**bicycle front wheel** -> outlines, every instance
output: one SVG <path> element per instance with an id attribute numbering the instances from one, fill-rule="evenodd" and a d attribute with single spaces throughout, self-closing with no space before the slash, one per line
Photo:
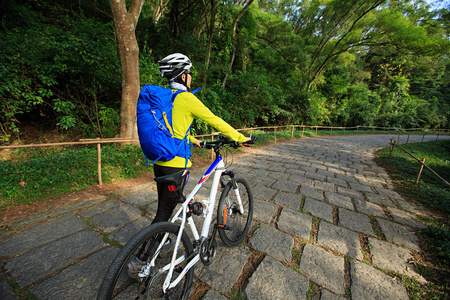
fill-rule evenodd
<path id="1" fill-rule="evenodd" d="M 218 214 L 217 218 L 219 226 L 218 231 L 220 237 L 224 244 L 230 247 L 239 245 L 245 238 L 251 226 L 253 211 L 253 196 L 249 185 L 245 179 L 241 178 L 236 178 L 235 182 L 237 187 L 236 189 L 233 188 L 233 184 L 230 182 L 226 185 L 221 195 L 218 206 Z M 220 225 L 226 225 L 223 227 Z"/>
<path id="2" fill-rule="evenodd" d="M 152 225 L 143 229 L 137 234 L 123 247 L 114 260 L 106 273 L 100 288 L 97 299 L 107 300 L 112 299 L 188 299 L 189 294 L 192 286 L 194 271 L 193 267 L 189 270 L 180 282 L 172 289 L 163 292 L 163 286 L 168 270 L 167 266 L 169 265 L 174 251 L 176 239 L 179 231 L 179 226 L 175 224 L 167 222 L 160 222 Z M 189 257 L 193 251 L 192 245 L 187 234 L 183 232 L 176 258 Z M 171 279 L 172 283 L 181 273 L 188 262 L 189 261 L 185 260 L 176 265 Z M 149 268 L 147 276 L 142 277 L 139 274 L 144 266 L 151 261 L 156 255 L 155 266 Z M 137 260 L 138 257 L 142 258 L 143 249 L 145 248 L 146 258 Z M 162 242 L 163 246 L 159 247 Z"/>

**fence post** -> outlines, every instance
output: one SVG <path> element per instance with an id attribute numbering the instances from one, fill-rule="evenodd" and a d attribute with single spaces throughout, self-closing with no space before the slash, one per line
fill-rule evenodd
<path id="1" fill-rule="evenodd" d="M 277 127 L 275 127 L 274 130 L 274 134 L 275 144 L 277 142 L 276 131 Z"/>
<path id="2" fill-rule="evenodd" d="M 357 134 L 358 134 L 359 126 L 360 125 L 357 125 L 356 130 L 357 130 Z"/>
<path id="3" fill-rule="evenodd" d="M 418 184 L 419 180 L 420 180 L 421 174 L 422 173 L 425 161 L 425 158 L 423 158 L 422 161 L 418 175 L 415 183 Z"/>
<path id="4" fill-rule="evenodd" d="M 438 139 L 439 135 L 440 131 L 439 130 L 436 138 L 436 142 Z"/>
<path id="5" fill-rule="evenodd" d="M 397 141 L 399 142 L 397 142 L 400 146 L 400 133 L 398 133 L 398 137 Z"/>
<path id="6" fill-rule="evenodd" d="M 98 161 L 98 175 L 99 185 L 102 186 L 102 182 L 101 167 L 101 145 L 99 142 L 97 145 Z"/>
<path id="7" fill-rule="evenodd" d="M 318 126 L 316 124 L 316 135 L 317 137 L 318 130 Z"/>
<path id="8" fill-rule="evenodd" d="M 301 137 L 303 138 L 304 134 L 305 127 L 306 126 L 302 125 L 302 133 Z"/>
<path id="9" fill-rule="evenodd" d="M 408 144 L 410 136 L 409 134 L 407 138 L 406 144 Z"/>
<path id="10" fill-rule="evenodd" d="M 211 160 L 214 160 L 214 148 L 212 148 L 211 151 Z M 215 141 L 214 140 L 214 132 L 212 132 L 211 135 L 211 142 Z"/>
<path id="11" fill-rule="evenodd" d="M 422 138 L 421 143 L 422 143 L 424 139 L 425 134 L 424 132 Z"/>
<path id="12" fill-rule="evenodd" d="M 294 137 L 294 125 L 292 125 L 292 129 L 291 136 L 292 140 Z"/>
<path id="13" fill-rule="evenodd" d="M 391 154 L 393 150 L 395 144 L 394 139 L 395 138 L 391 138 L 390 143 L 390 150 L 389 159 L 391 156 Z"/>
<path id="14" fill-rule="evenodd" d="M 332 135 L 333 127 L 332 128 L 331 126 L 330 135 Z"/>

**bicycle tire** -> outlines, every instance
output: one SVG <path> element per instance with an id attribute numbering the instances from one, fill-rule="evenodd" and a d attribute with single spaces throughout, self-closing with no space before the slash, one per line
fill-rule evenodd
<path id="1" fill-rule="evenodd" d="M 177 235 L 179 231 L 179 225 L 168 222 L 160 222 L 147 227 L 143 229 L 134 236 L 128 242 L 121 250 L 111 264 L 103 279 L 97 298 L 98 300 L 121 299 L 164 299 L 188 299 L 192 285 L 194 273 L 194 266 L 188 271 L 178 285 L 163 295 L 162 285 L 165 279 L 165 271 L 161 271 L 161 267 L 170 263 Z M 142 280 L 133 279 L 128 274 L 128 264 L 131 260 L 136 255 L 143 244 L 153 238 L 156 240 L 166 233 L 169 234 L 169 243 L 162 248 L 160 252 L 164 251 L 165 256 L 157 258 L 155 267 L 151 269 L 150 275 Z M 192 254 L 193 250 L 192 244 L 186 232 L 183 232 L 180 243 L 177 257 L 184 255 L 188 256 Z M 174 280 L 179 274 L 175 270 L 171 279 Z M 183 267 L 188 263 L 186 261 L 179 265 Z"/>
<path id="2" fill-rule="evenodd" d="M 250 187 L 246 180 L 238 176 L 235 181 L 238 188 L 244 209 L 244 214 L 241 214 L 238 206 L 237 199 L 232 183 L 230 182 L 226 185 L 220 197 L 217 214 L 217 218 L 219 226 L 218 229 L 219 235 L 224 244 L 229 247 L 237 246 L 245 239 L 251 226 L 253 214 L 253 195 Z M 220 225 L 226 225 L 225 228 L 221 228 Z"/>

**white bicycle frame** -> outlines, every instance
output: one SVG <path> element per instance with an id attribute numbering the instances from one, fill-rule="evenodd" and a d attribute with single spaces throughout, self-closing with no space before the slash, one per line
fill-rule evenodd
<path id="1" fill-rule="evenodd" d="M 164 293 L 178 284 L 189 270 L 191 268 L 197 263 L 200 258 L 200 254 L 195 255 L 173 282 L 171 282 L 172 277 L 175 266 L 181 263 L 186 259 L 186 255 L 177 258 L 177 254 L 182 235 L 184 231 L 186 223 L 186 221 L 191 229 L 195 241 L 202 240 L 208 238 L 219 186 L 222 175 L 226 170 L 225 165 L 221 156 L 218 156 L 183 203 L 171 220 L 172 224 L 179 221 L 181 222 L 175 245 L 175 250 L 172 256 L 171 263 L 163 267 L 162 271 L 169 270 L 163 285 L 163 291 Z M 199 235 L 192 216 L 187 217 L 187 213 L 189 209 L 189 204 L 213 172 L 214 172 L 214 176 L 209 197 L 208 200 L 202 201 L 204 209 L 204 219 L 201 234 Z M 155 255 L 151 261 L 140 274 L 149 274 L 150 268 L 154 266 L 157 255 Z M 238 203 L 240 212 L 243 214 L 244 210 L 238 189 L 234 189 Z M 159 252 L 167 240 L 168 234 L 166 234 L 161 241 L 155 253 L 159 253 Z"/>

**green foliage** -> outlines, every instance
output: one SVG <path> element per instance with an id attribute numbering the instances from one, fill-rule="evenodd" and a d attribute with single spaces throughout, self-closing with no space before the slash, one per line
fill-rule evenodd
<path id="1" fill-rule="evenodd" d="M 0 183 L 0 207 L 26 204 L 60 196 L 81 190 L 91 185 L 98 183 L 97 162 L 97 151 L 95 147 L 78 148 L 64 148 L 60 149 L 52 148 L 47 149 L 39 148 L 32 150 L 22 150 L 14 152 L 11 160 L 0 162 L 0 175 L 3 179 Z M 146 166 L 144 156 L 139 148 L 135 146 L 118 146 L 104 145 L 102 149 L 102 179 L 105 183 L 137 176 Z"/>
<path id="2" fill-rule="evenodd" d="M 425 240 L 429 246 L 435 253 L 444 266 L 450 267 L 450 229 L 445 226 L 437 227 L 433 227 L 429 226 L 431 227 L 427 227 L 421 231 L 421 238 Z"/>
<path id="3" fill-rule="evenodd" d="M 69 10 L 57 4 L 51 4 L 44 1 L 38 6 L 26 1 L 21 5 L 14 1 L 3 5 L 6 22 L 0 32 L 0 75 L 3 79 L 0 85 L 0 120 L 6 130 L 18 132 L 18 125 L 25 117 L 34 121 L 55 122 L 62 129 L 76 128 L 84 130 L 89 126 L 101 136 L 100 129 L 96 125 L 98 101 L 102 101 L 109 107 L 117 106 L 111 95 L 116 93 L 120 87 L 118 61 L 112 36 L 113 30 L 111 23 L 104 24 Z M 22 19 L 24 23 L 12 21 L 17 18 Z"/>
<path id="4" fill-rule="evenodd" d="M 206 87 L 199 96 L 212 111 L 236 127 L 290 124 L 329 125 L 341 126 L 370 125 L 435 128 L 448 126 L 450 115 L 450 72 L 447 10 L 431 12 L 423 1 L 389 1 L 375 0 L 355 2 L 351 0 L 254 2 L 233 28 L 233 23 L 246 3 L 222 2 L 191 2 L 182 0 L 169 2 L 161 8 L 157 2 L 146 1 L 137 24 L 136 34 L 140 49 L 140 84 L 166 85 L 167 81 L 159 76 L 157 61 L 171 52 L 186 53 L 194 63 L 194 86 Z M 113 137 L 119 132 L 120 91 L 121 84 L 119 59 L 114 39 L 114 30 L 107 1 L 45 1 L 14 0 L 1 2 L 0 55 L 0 116 L 1 129 L 0 142 L 7 143 L 19 135 L 22 124 L 37 122 L 65 130 L 76 129 L 88 137 Z M 193 130 L 196 134 L 207 133 L 211 128 L 202 121 L 195 121 Z"/>
<path id="5" fill-rule="evenodd" d="M 98 116 L 98 117 L 101 124 L 100 130 L 101 129 L 102 136 L 106 138 L 113 138 L 119 132 L 120 126 L 120 116 L 118 110 L 108 107 L 101 105 L 99 109 Z"/>

